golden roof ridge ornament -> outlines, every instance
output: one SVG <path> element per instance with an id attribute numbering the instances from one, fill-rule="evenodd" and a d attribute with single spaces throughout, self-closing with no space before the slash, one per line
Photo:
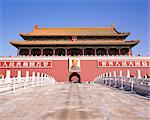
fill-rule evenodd
<path id="1" fill-rule="evenodd" d="M 35 26 L 34 24 L 34 29 L 38 29 L 39 27 L 39 25 L 37 23 Z"/>
<path id="2" fill-rule="evenodd" d="M 112 24 L 111 27 L 114 28 L 115 28 L 115 24 Z"/>

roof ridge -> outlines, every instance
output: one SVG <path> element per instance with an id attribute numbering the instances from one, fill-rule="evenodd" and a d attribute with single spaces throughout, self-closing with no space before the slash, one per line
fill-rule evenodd
<path id="1" fill-rule="evenodd" d="M 52 30 L 56 29 L 60 30 L 63 29 L 61 30 L 68 29 L 73 30 L 78 29 L 82 30 L 83 28 L 83 30 L 86 29 L 91 29 L 89 30 L 96 29 L 115 29 L 111 27 L 54 27 L 56 28 L 52 27 L 54 28 L 37 28 L 33 30 Z"/>
<path id="2" fill-rule="evenodd" d="M 73 27 L 66 27 L 68 26 L 64 27 L 66 26 L 62 27 L 46 27 L 40 28 L 37 24 L 36 26 L 35 24 L 34 29 L 56 29 L 54 28 L 58 29 L 56 28 L 61 29 L 67 29 L 67 28 L 71 29 L 75 29 L 78 28 L 76 29 L 81 28 L 82 29 L 83 28 L 87 29 L 88 28 L 107 28 L 111 29 L 115 28 L 115 26 L 103 27 L 99 27 L 101 26 L 97 27 L 92 26 L 94 27 L 87 26 L 83 26 Z"/>
<path id="3" fill-rule="evenodd" d="M 113 28 L 111 27 L 47 27 L 50 28 Z M 44 26 L 43 28 L 45 28 Z"/>

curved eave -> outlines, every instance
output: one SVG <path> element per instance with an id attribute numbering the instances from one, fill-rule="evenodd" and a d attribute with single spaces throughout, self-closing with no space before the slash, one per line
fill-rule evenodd
<path id="1" fill-rule="evenodd" d="M 132 41 L 134 40 L 130 41 L 74 41 L 76 42 L 70 41 L 43 41 L 45 42 L 41 41 L 10 41 L 11 44 L 16 47 L 27 46 L 54 46 L 58 45 L 56 46 L 62 45 L 66 45 L 64 46 L 71 45 L 97 45 L 95 46 L 102 45 L 128 45 L 132 47 L 139 43 L 141 41 L 137 40 Z"/>
<path id="2" fill-rule="evenodd" d="M 51 35 L 43 34 L 33 34 L 35 35 L 30 34 L 26 33 L 28 34 L 22 33 L 18 34 L 23 38 L 24 37 L 28 37 L 41 36 L 123 36 L 128 37 L 126 36 L 130 35 L 129 31 L 128 33 L 112 34 L 60 34 L 62 35 L 56 34 Z"/>

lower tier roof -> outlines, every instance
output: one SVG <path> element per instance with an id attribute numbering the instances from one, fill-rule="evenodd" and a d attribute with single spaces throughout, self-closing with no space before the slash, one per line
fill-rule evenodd
<path id="1" fill-rule="evenodd" d="M 117 45 L 115 46 L 121 45 L 125 45 L 132 46 L 132 47 L 139 43 L 140 42 L 139 40 L 125 41 L 118 40 L 108 41 L 104 40 L 106 41 L 102 40 L 104 41 L 100 41 L 96 40 L 98 41 L 92 41 L 94 40 L 90 41 L 86 40 L 87 41 L 19 41 L 13 40 L 15 41 L 10 41 L 11 44 L 16 47 L 27 46 L 61 46 L 59 45 L 64 46 L 62 45 L 66 46 L 71 45 L 77 45 L 75 46 L 80 45 L 87 45 L 85 46 L 89 45 L 87 46 L 93 45 L 91 46 L 95 45 L 98 46 L 98 45 L 102 46 L 103 45 L 114 45 L 112 46 Z"/>

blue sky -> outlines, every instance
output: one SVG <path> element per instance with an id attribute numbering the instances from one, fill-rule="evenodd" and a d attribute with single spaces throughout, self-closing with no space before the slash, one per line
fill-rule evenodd
<path id="1" fill-rule="evenodd" d="M 14 40 L 23 40 L 18 34 L 21 32 L 31 32 L 35 24 L 37 24 L 41 27 L 108 27 L 112 24 L 116 24 L 116 29 L 120 32 L 131 32 L 131 35 L 126 40 L 141 40 L 140 44 L 133 48 L 133 54 L 140 54 L 143 56 L 150 55 L 150 51 L 149 20 L 149 8 L 150 2 L 147 0 L 0 0 L 0 56 L 16 55 L 16 48 L 9 44 L 9 41 Z"/>

